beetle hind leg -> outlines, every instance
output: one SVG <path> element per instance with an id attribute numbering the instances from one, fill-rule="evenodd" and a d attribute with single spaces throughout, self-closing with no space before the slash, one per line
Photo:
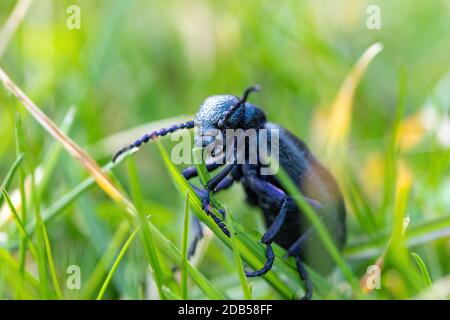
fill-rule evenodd
<path id="1" fill-rule="evenodd" d="M 271 244 L 280 231 L 286 219 L 288 211 L 288 199 L 285 199 L 278 214 L 270 227 L 262 237 L 261 242 L 266 245 L 266 262 L 264 266 L 260 269 L 252 272 L 246 272 L 246 277 L 253 277 L 263 275 L 269 271 L 272 268 L 275 257 Z"/>
<path id="2" fill-rule="evenodd" d="M 290 246 L 287 252 L 287 256 L 294 257 L 296 261 L 296 265 L 301 279 L 305 285 L 305 293 L 301 300 L 307 300 L 311 299 L 313 292 L 313 284 L 305 267 L 300 256 L 303 248 L 304 248 L 305 242 L 311 235 L 313 233 L 313 229 L 310 229 L 304 233 L 299 239 Z"/>
<path id="3" fill-rule="evenodd" d="M 305 285 L 305 293 L 303 297 L 300 299 L 305 300 L 309 300 L 312 298 L 313 292 L 313 284 L 305 267 L 300 257 L 296 255 L 295 260 L 296 258 L 296 264 L 300 277 L 303 281 Z"/>

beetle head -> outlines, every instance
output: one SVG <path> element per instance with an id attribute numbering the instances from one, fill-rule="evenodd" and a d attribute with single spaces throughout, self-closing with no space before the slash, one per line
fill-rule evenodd
<path id="1" fill-rule="evenodd" d="M 248 96 L 251 92 L 260 90 L 258 85 L 247 89 L 244 93 L 242 98 L 231 95 L 217 95 L 209 97 L 204 101 L 194 119 L 196 127 L 200 130 L 197 132 L 200 137 L 196 137 L 196 145 L 202 139 L 201 145 L 206 146 L 214 140 L 210 133 L 219 130 L 223 132 L 226 129 L 258 129 L 262 127 L 266 121 L 265 113 L 261 109 L 250 103 L 246 102 Z"/>

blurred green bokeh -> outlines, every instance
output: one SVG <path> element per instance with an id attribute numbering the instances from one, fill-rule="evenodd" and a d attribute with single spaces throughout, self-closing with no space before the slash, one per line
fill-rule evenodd
<path id="1" fill-rule="evenodd" d="M 210 95 L 224 93 L 240 95 L 244 88 L 255 83 L 262 85 L 263 91 L 250 98 L 266 111 L 270 121 L 280 123 L 307 142 L 320 159 L 321 146 L 315 145 L 312 135 L 315 115 L 330 108 L 341 85 L 353 65 L 370 45 L 380 41 L 385 48 L 372 62 L 357 88 L 352 115 L 347 164 L 368 194 L 369 205 L 377 209 L 380 205 L 380 177 L 371 171 L 371 161 L 384 153 L 394 119 L 399 93 L 399 74 L 403 71 L 407 79 L 405 119 L 432 113 L 437 117 L 425 135 L 401 156 L 413 173 L 413 183 L 407 210 L 413 223 L 448 215 L 450 211 L 449 127 L 450 93 L 450 1 L 286 1 L 116 0 L 39 0 L 34 2 L 0 61 L 0 65 L 46 114 L 59 123 L 72 105 L 77 117 L 69 135 L 102 164 L 106 163 L 117 148 L 127 141 L 118 141 L 103 150 L 96 149 L 96 143 L 113 134 L 147 123 L 180 115 L 192 117 L 204 99 Z M 94 189 L 79 200 L 66 214 L 48 226 L 58 268 L 64 271 L 67 264 L 78 264 L 91 271 L 122 218 L 122 213 L 100 190 Z M 183 198 L 177 195 L 155 146 L 146 146 L 136 155 L 147 204 L 162 231 L 178 245 L 181 241 Z M 38 162 L 43 160 L 52 141 L 16 100 L 3 90 L 0 97 L 0 182 L 15 158 L 14 115 L 17 109 L 21 113 L 33 154 Z M 117 275 L 128 281 L 117 281 L 110 297 L 138 298 L 145 268 L 142 249 L 133 244 L 131 253 Z M 46 208 L 88 175 L 65 153 L 53 175 L 42 205 Z M 413 248 L 424 258 L 434 281 L 450 274 L 449 236 Z M 220 243 L 213 242 L 199 269 L 227 285 L 227 278 L 218 276 L 224 270 L 234 270 L 231 252 L 224 254 Z M 262 231 L 262 221 L 257 210 L 246 206 L 241 188 L 237 186 L 219 198 L 230 206 L 236 219 L 249 226 L 256 223 Z M 381 298 L 407 298 L 418 293 L 399 284 L 375 294 Z M 67 29 L 68 7 L 74 4 L 81 8 L 81 30 Z M 381 29 L 371 30 L 367 27 L 368 5 L 377 5 L 381 11 Z M 349 242 L 366 235 L 349 208 Z M 17 1 L 1 0 L 0 5 L 0 25 L 5 22 Z M 354 263 L 355 273 L 362 276 L 367 266 L 374 262 L 373 258 Z M 114 171 L 127 189 L 126 169 L 120 168 Z M 379 227 L 390 231 L 392 220 L 388 218 Z M 398 278 L 395 270 L 385 275 L 394 283 Z M 261 297 L 277 297 L 268 288 Z M 171 144 L 170 139 L 163 139 L 168 149 Z M 236 282 L 238 275 L 229 275 Z"/>

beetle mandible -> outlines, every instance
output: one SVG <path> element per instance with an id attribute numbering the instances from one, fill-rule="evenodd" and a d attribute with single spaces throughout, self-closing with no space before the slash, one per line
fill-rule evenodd
<path id="1" fill-rule="evenodd" d="M 344 246 L 346 235 L 345 217 L 346 213 L 343 197 L 336 181 L 329 171 L 314 157 L 305 143 L 280 125 L 268 122 L 264 111 L 247 101 L 250 93 L 259 90 L 259 86 L 253 86 L 245 90 L 241 98 L 231 95 L 218 95 L 207 98 L 201 106 L 194 120 L 164 128 L 145 135 L 128 146 L 118 151 L 114 157 L 113 162 L 123 153 L 140 147 L 143 143 L 182 129 L 198 128 L 198 133 L 195 138 L 196 144 L 200 143 L 202 147 L 207 147 L 213 143 L 213 139 L 204 139 L 203 132 L 213 129 L 223 132 L 227 129 L 258 130 L 262 129 L 279 130 L 279 163 L 296 185 L 306 201 L 313 207 L 327 228 L 339 250 Z M 206 168 L 210 172 L 221 167 L 225 167 L 207 183 L 205 189 L 201 189 L 191 184 L 202 200 L 203 209 L 215 222 L 228 237 L 230 234 L 222 219 L 213 213 L 209 195 L 228 188 L 235 182 L 240 182 L 244 188 L 249 204 L 257 206 L 262 210 L 267 229 L 260 241 L 266 246 L 266 263 L 260 270 L 245 272 L 248 277 L 262 276 L 272 268 L 275 256 L 272 246 L 273 241 L 287 250 L 287 256 L 294 258 L 300 277 L 305 283 L 306 290 L 304 299 L 312 298 L 313 286 L 302 261 L 304 261 L 315 270 L 323 274 L 329 273 L 334 264 L 314 229 L 290 196 L 274 175 L 261 175 L 260 170 L 263 165 L 259 160 L 256 164 L 245 163 L 224 163 L 216 161 L 206 163 Z M 202 236 L 202 226 L 195 216 L 193 222 L 194 236 L 190 244 L 189 257 L 194 254 L 197 242 Z M 183 172 L 183 176 L 188 180 L 198 176 L 196 167 L 188 167 Z M 218 210 L 223 216 L 225 211 Z"/>

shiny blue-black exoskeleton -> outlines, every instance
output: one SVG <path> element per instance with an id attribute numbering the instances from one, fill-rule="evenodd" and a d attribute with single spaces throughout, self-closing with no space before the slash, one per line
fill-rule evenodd
<path id="1" fill-rule="evenodd" d="M 268 122 L 265 114 L 261 109 L 246 101 L 251 92 L 259 90 L 258 85 L 247 89 L 241 98 L 231 95 L 218 95 L 207 98 L 196 115 L 194 120 L 155 131 L 142 137 L 130 145 L 118 151 L 113 160 L 126 151 L 140 147 L 144 143 L 181 129 L 189 129 L 197 127 L 199 135 L 194 138 L 203 148 L 213 143 L 213 137 L 206 138 L 200 134 L 211 129 L 223 131 L 227 129 L 277 129 L 279 133 L 279 163 L 299 189 L 304 198 L 315 210 L 328 230 L 338 248 L 343 248 L 346 236 L 345 217 L 346 213 L 341 191 L 332 175 L 312 154 L 306 144 L 280 125 Z M 262 209 L 267 229 L 260 241 L 266 246 L 266 264 L 259 270 L 245 273 L 250 277 L 263 275 L 271 269 L 275 258 L 271 243 L 275 242 L 287 250 L 287 255 L 295 259 L 300 276 L 305 281 L 306 291 L 304 298 L 308 299 L 312 297 L 313 287 L 303 263 L 303 260 L 315 270 L 323 274 L 329 273 L 334 264 L 315 231 L 293 200 L 274 175 L 261 175 L 259 169 L 264 164 L 236 163 L 223 164 L 216 162 L 206 163 L 207 170 L 212 171 L 221 167 L 225 167 L 207 183 L 204 190 L 192 185 L 197 194 L 201 197 L 204 211 L 212 218 L 226 235 L 231 235 L 222 219 L 213 213 L 210 198 L 211 194 L 228 188 L 235 182 L 240 182 L 244 189 L 249 203 Z M 194 253 L 197 242 L 202 236 L 202 226 L 195 217 L 193 223 L 194 234 L 189 251 L 190 256 Z M 183 171 L 184 177 L 188 180 L 198 176 L 196 167 L 189 167 Z"/>

